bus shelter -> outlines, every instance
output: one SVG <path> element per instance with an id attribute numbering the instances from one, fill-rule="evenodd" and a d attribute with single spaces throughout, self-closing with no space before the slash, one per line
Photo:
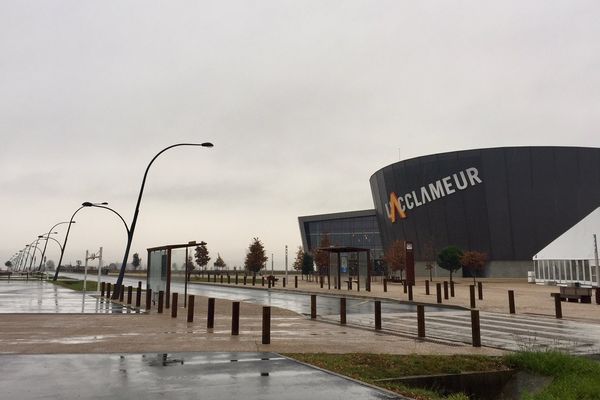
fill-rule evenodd
<path id="1" fill-rule="evenodd" d="M 152 290 L 152 298 L 153 302 L 157 302 L 159 290 L 165 292 L 165 306 L 170 308 L 171 283 L 178 283 L 183 284 L 184 288 L 184 306 L 187 306 L 187 288 L 193 266 L 192 260 L 193 248 L 198 245 L 194 240 L 185 244 L 176 244 L 150 248 L 147 249 L 148 254 L 147 281 L 147 288 Z"/>
<path id="2" fill-rule="evenodd" d="M 320 248 L 318 250 L 329 254 L 328 280 L 334 282 L 334 287 L 340 291 L 343 282 L 355 282 L 359 288 L 364 288 L 370 290 L 371 277 L 372 271 L 370 252 L 368 248 L 333 246 Z"/>

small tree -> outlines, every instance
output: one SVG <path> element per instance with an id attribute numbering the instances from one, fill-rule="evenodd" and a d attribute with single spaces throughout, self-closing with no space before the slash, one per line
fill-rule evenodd
<path id="1" fill-rule="evenodd" d="M 307 275 L 311 274 L 314 270 L 314 259 L 309 253 L 305 253 L 303 254 L 302 263 L 302 273 L 303 275 Z"/>
<path id="2" fill-rule="evenodd" d="M 214 265 L 214 267 L 222 270 L 226 268 L 227 265 L 226 264 L 219 254 L 216 260 L 213 265 Z"/>
<path id="3" fill-rule="evenodd" d="M 441 251 L 438 255 L 437 263 L 439 267 L 449 271 L 450 273 L 450 280 L 452 283 L 452 278 L 453 272 L 461 268 L 461 258 L 463 253 L 459 247 L 455 246 L 448 246 L 441 250 Z"/>
<path id="4" fill-rule="evenodd" d="M 55 266 L 55 264 L 53 260 L 48 260 L 45 264 L 46 269 L 49 270 L 54 270 Z"/>
<path id="5" fill-rule="evenodd" d="M 247 252 L 244 266 L 249 272 L 256 273 L 260 271 L 264 267 L 266 262 L 268 258 L 265 254 L 264 246 L 263 245 L 259 238 L 253 238 L 250 244 Z"/>
<path id="6" fill-rule="evenodd" d="M 329 267 L 330 259 L 330 253 L 316 249 L 314 253 L 314 262 L 317 267 L 319 275 L 325 275 Z M 329 248 L 331 244 L 330 240 L 329 235 L 330 234 L 326 233 L 322 235 L 321 234 L 319 248 Z"/>
<path id="7" fill-rule="evenodd" d="M 471 273 L 473 279 L 474 285 L 476 282 L 476 277 L 480 271 L 482 271 L 487 261 L 487 254 L 482 252 L 474 251 L 465 251 L 461 258 L 460 262 L 463 268 Z"/>
<path id="8" fill-rule="evenodd" d="M 293 269 L 297 271 L 301 271 L 302 269 L 304 256 L 304 252 L 301 246 L 299 246 L 297 251 L 295 260 L 293 264 Z"/>
<path id="9" fill-rule="evenodd" d="M 134 253 L 132 257 L 132 264 L 134 268 L 134 270 L 136 270 L 140 267 L 141 263 L 141 258 L 140 258 L 138 253 Z"/>
<path id="10" fill-rule="evenodd" d="M 205 267 L 211 259 L 209 255 L 209 252 L 206 246 L 207 244 L 208 243 L 202 241 L 195 249 L 195 256 L 196 264 L 201 268 Z"/>
<path id="11" fill-rule="evenodd" d="M 193 257 L 190 255 L 189 254 L 185 264 L 185 268 L 187 276 L 187 280 L 189 281 L 191 277 L 191 273 L 192 273 L 194 269 L 194 266 Z"/>
<path id="12" fill-rule="evenodd" d="M 402 280 L 402 274 L 406 266 L 406 249 L 405 242 L 401 240 L 395 240 L 388 248 L 385 253 L 384 258 L 388 268 L 388 275 L 390 271 L 400 271 L 400 277 Z"/>

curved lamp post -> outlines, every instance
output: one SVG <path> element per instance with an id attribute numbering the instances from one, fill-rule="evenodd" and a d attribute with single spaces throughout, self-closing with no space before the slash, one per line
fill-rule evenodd
<path id="1" fill-rule="evenodd" d="M 141 185 L 133 217 L 128 234 L 127 244 L 118 278 L 115 284 L 115 289 L 112 295 L 111 299 L 118 299 L 120 294 L 120 290 L 122 290 L 122 283 L 133 237 L 139 212 L 139 208 L 148 173 L 151 166 L 158 156 L 171 148 L 183 146 L 190 146 L 213 147 L 213 144 L 209 142 L 203 143 L 181 143 L 172 145 L 165 148 L 156 154 L 149 163 L 145 171 Z"/>
<path id="2" fill-rule="evenodd" d="M 58 244 L 60 250 L 62 250 L 62 247 L 59 241 L 50 236 L 46 235 L 42 235 L 38 237 L 41 239 L 39 240 L 44 240 L 46 241 L 42 255 L 42 259 L 44 259 L 46 249 L 48 241 L 51 240 L 52 240 Z M 37 269 L 37 271 L 41 271 L 43 262 L 41 262 Z M 54 233 L 58 233 L 56 232 L 51 232 Z M 45 265 L 44 268 L 45 270 Z"/>
<path id="3" fill-rule="evenodd" d="M 51 227 L 46 236 L 48 236 L 49 237 L 53 230 L 59 225 L 63 224 L 67 224 L 70 222 L 68 221 L 63 221 L 65 222 L 60 222 Z M 40 263 L 38 267 L 38 270 L 40 270 L 42 266 L 43 258 L 44 258 L 47 247 L 47 245 L 48 241 L 47 240 L 44 246 L 42 257 L 42 260 L 40 260 Z M 75 223 L 75 221 L 72 221 L 72 223 Z"/>
<path id="4" fill-rule="evenodd" d="M 71 225 L 75 222 L 73 220 L 76 214 L 82 209 L 90 206 L 96 204 L 109 204 L 105 202 L 101 203 L 94 203 L 84 202 L 73 214 L 68 223 L 68 227 L 63 244 L 61 249 L 61 253 L 60 258 L 53 278 L 53 282 L 57 280 L 65 250 Z"/>

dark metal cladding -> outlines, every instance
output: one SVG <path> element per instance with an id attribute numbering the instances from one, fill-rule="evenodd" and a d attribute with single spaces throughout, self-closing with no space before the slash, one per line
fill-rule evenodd
<path id="1" fill-rule="evenodd" d="M 432 254 L 451 243 L 465 249 L 483 251 L 489 254 L 490 260 L 529 260 L 539 251 L 600 205 L 600 149 L 576 147 L 504 147 L 451 152 L 426 156 L 394 163 L 374 173 L 370 179 L 376 214 L 384 249 L 396 239 L 413 241 L 415 248 L 415 259 L 420 260 L 431 259 Z M 400 196 L 408 195 L 409 204 L 415 195 L 422 204 L 406 210 L 406 218 L 391 222 L 388 212 L 391 191 Z M 427 202 L 431 195 L 429 184 L 434 184 L 445 177 L 455 192 Z M 455 187 L 465 183 L 459 172 L 475 167 L 481 181 L 460 190 Z M 421 196 L 421 187 L 429 192 Z"/>

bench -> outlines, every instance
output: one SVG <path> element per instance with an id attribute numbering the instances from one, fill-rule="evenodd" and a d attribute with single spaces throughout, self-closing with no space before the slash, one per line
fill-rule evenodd
<path id="1" fill-rule="evenodd" d="M 551 297 L 560 296 L 561 301 L 576 302 L 587 303 L 591 303 L 592 293 L 592 288 L 570 287 L 560 287 L 560 293 L 551 293 Z"/>

